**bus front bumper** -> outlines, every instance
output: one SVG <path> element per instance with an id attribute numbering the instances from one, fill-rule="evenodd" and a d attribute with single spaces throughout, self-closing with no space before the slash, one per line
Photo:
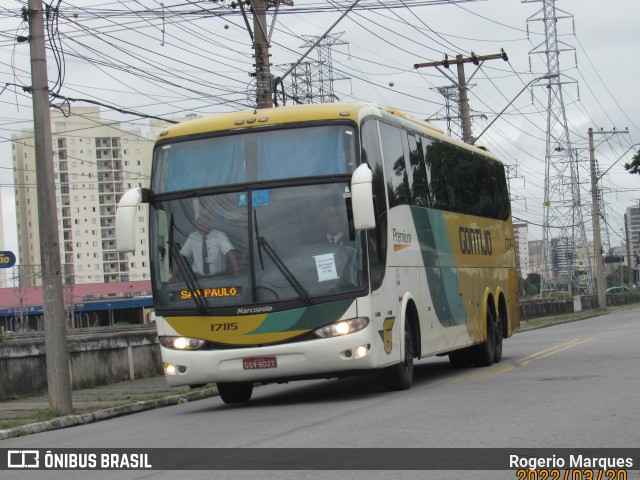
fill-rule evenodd
<path id="1" fill-rule="evenodd" d="M 280 345 L 224 350 L 197 350 L 191 351 L 175 350 L 164 347 L 161 350 L 165 376 L 170 386 L 195 385 L 218 382 L 232 382 L 282 380 L 318 376 L 337 376 L 342 372 L 373 369 L 377 367 L 372 350 L 374 346 L 372 331 L 370 327 L 348 335 Z"/>

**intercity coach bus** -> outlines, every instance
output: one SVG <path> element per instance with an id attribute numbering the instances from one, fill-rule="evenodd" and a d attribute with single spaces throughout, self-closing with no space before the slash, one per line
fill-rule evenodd
<path id="1" fill-rule="evenodd" d="M 131 251 L 134 247 L 132 236 L 143 203 L 149 203 L 150 261 L 155 315 L 165 375 L 169 385 L 200 385 L 215 382 L 224 403 L 249 402 L 255 384 L 315 378 L 333 378 L 365 373 L 377 373 L 388 390 L 408 389 L 413 382 L 414 359 L 447 354 L 453 367 L 487 366 L 502 359 L 502 342 L 519 328 L 514 238 L 506 176 L 502 163 L 488 152 L 445 136 L 438 127 L 390 108 L 369 104 L 341 104 L 337 103 L 242 111 L 186 121 L 161 131 L 155 146 L 150 189 L 130 189 L 119 201 L 116 220 L 118 250 Z"/>

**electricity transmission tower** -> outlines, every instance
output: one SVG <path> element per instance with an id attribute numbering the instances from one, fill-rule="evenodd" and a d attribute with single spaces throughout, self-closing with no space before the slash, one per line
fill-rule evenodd
<path id="1" fill-rule="evenodd" d="M 580 196 L 580 190 L 577 159 L 571 145 L 565 108 L 563 98 L 562 86 L 565 82 L 560 76 L 559 56 L 561 51 L 574 50 L 570 46 L 558 41 L 558 20 L 572 18 L 572 16 L 556 8 L 556 0 L 521 0 L 522 3 L 542 2 L 542 8 L 526 21 L 542 21 L 544 25 L 545 40 L 529 53 L 545 55 L 547 68 L 547 120 L 545 166 L 545 183 L 543 209 L 543 243 L 541 269 L 541 294 L 547 295 L 557 290 L 560 285 L 571 286 L 593 292 L 593 277 Z M 578 267 L 579 252 L 583 255 L 585 265 Z"/>
<path id="2" fill-rule="evenodd" d="M 305 43 L 300 47 L 314 47 L 317 52 L 317 61 L 299 62 L 292 66 L 291 79 L 287 81 L 284 87 L 286 97 L 298 103 L 333 103 L 338 99 L 334 90 L 334 82 L 340 80 L 346 80 L 350 78 L 336 73 L 333 67 L 333 47 L 337 45 L 344 45 L 348 43 L 340 39 L 344 31 L 336 34 L 319 37 L 303 36 Z M 291 65 L 286 65 L 278 67 L 284 72 Z"/>
<path id="3" fill-rule="evenodd" d="M 428 121 L 445 120 L 447 125 L 447 134 L 450 136 L 457 136 L 458 138 L 462 138 L 462 124 L 456 121 L 461 119 L 460 117 L 451 112 L 458 112 L 460 103 L 459 88 L 454 85 L 441 87 L 436 87 L 437 91 L 445 98 L 445 114 L 441 116 L 439 115 L 434 115 L 428 118 Z"/>
<path id="4" fill-rule="evenodd" d="M 463 139 L 462 118 L 458 113 L 460 110 L 460 90 L 458 86 L 454 85 L 449 86 L 436 87 L 436 90 L 445 98 L 444 115 L 435 114 L 426 119 L 428 121 L 438 121 L 436 120 L 446 121 L 447 127 L 447 135 Z M 486 115 L 482 114 L 473 114 L 473 110 L 469 109 L 469 120 L 479 117 L 486 120 Z"/>

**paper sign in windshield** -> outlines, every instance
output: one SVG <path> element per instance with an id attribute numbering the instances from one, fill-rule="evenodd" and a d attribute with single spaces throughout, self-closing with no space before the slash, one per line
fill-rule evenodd
<path id="1" fill-rule="evenodd" d="M 338 278 L 337 270 L 333 252 L 328 254 L 314 256 L 315 261 L 318 275 L 318 281 L 321 282 L 326 281 L 333 280 Z"/>

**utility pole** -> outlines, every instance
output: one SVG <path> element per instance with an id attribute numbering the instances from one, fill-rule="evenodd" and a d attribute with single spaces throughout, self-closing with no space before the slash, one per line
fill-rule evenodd
<path id="1" fill-rule="evenodd" d="M 594 242 L 594 253 L 596 280 L 596 284 L 598 300 L 598 307 L 606 311 L 606 298 L 604 272 L 603 269 L 601 237 L 599 216 L 600 217 L 597 182 L 595 151 L 593 136 L 593 129 L 589 128 L 588 134 L 589 140 L 590 163 L 591 183 L 593 232 Z"/>
<path id="2" fill-rule="evenodd" d="M 273 106 L 272 98 L 274 89 L 274 82 L 271 75 L 270 67 L 271 67 L 269 50 L 271 37 L 278 12 L 281 3 L 293 7 L 293 0 L 240 0 L 236 1 L 232 1 L 230 5 L 233 9 L 239 7 L 249 34 L 253 43 L 255 63 L 255 73 L 249 74 L 256 77 L 256 108 L 269 108 Z M 267 29 L 267 10 L 271 7 L 275 7 L 271 27 Z M 248 6 L 253 14 L 253 29 L 251 28 L 245 7 Z"/>
<path id="3" fill-rule="evenodd" d="M 598 304 L 600 309 L 606 310 L 606 287 L 602 257 L 602 247 L 600 225 L 600 209 L 597 183 L 599 179 L 596 169 L 595 149 L 593 136 L 596 134 L 605 134 L 610 135 L 622 133 L 628 133 L 628 131 L 617 131 L 619 130 L 605 131 L 603 130 L 595 131 L 590 127 L 588 131 L 590 162 L 591 189 L 592 203 L 592 214 L 593 228 L 596 283 L 598 298 Z"/>
<path id="4" fill-rule="evenodd" d="M 460 113 L 462 124 L 463 141 L 468 144 L 473 143 L 470 114 L 464 66 L 464 60 L 462 55 L 457 55 L 456 58 L 460 101 Z"/>
<path id="5" fill-rule="evenodd" d="M 255 53 L 256 83 L 256 94 L 257 108 L 269 108 L 273 106 L 272 101 L 272 83 L 270 67 L 269 39 L 267 33 L 267 19 L 266 15 L 267 9 L 267 0 L 252 0 L 253 12 L 254 48 Z"/>
<path id="6" fill-rule="evenodd" d="M 447 122 L 447 135 L 462 138 L 461 127 L 459 111 L 460 101 L 459 94 L 459 90 L 455 84 L 443 87 L 436 87 L 435 89 L 445 98 L 444 115 L 438 115 L 439 111 L 424 120 L 430 122 L 439 120 Z M 469 117 L 472 121 L 474 117 L 487 118 L 485 114 L 474 114 L 470 113 Z M 458 113 L 457 115 L 451 114 L 453 104 Z M 452 126 L 456 127 L 455 133 Z"/>
<path id="7" fill-rule="evenodd" d="M 464 63 L 472 63 L 478 67 L 487 60 L 500 59 L 508 62 L 508 58 L 503 49 L 502 53 L 482 56 L 476 56 L 473 52 L 469 58 L 462 55 L 456 55 L 455 60 L 449 60 L 446 55 L 443 61 L 413 64 L 415 69 L 430 67 L 434 67 L 450 79 L 459 88 L 459 96 L 460 102 L 459 106 L 462 129 L 463 141 L 469 144 L 473 144 L 473 140 L 469 105 L 468 101 L 467 86 L 468 81 L 465 76 Z M 448 74 L 439 68 L 441 67 L 448 68 L 453 64 L 457 65 L 457 81 L 451 78 Z M 469 79 L 473 77 L 474 73 Z"/>
<path id="8" fill-rule="evenodd" d="M 52 139 L 49 106 L 49 97 L 44 27 L 43 4 L 41 0 L 28 0 L 28 13 L 33 105 L 37 192 L 39 219 L 42 280 L 48 395 L 51 409 L 60 414 L 64 415 L 72 413 L 72 401 L 68 346 L 67 341 L 61 265 L 53 163 L 52 158 Z"/>

